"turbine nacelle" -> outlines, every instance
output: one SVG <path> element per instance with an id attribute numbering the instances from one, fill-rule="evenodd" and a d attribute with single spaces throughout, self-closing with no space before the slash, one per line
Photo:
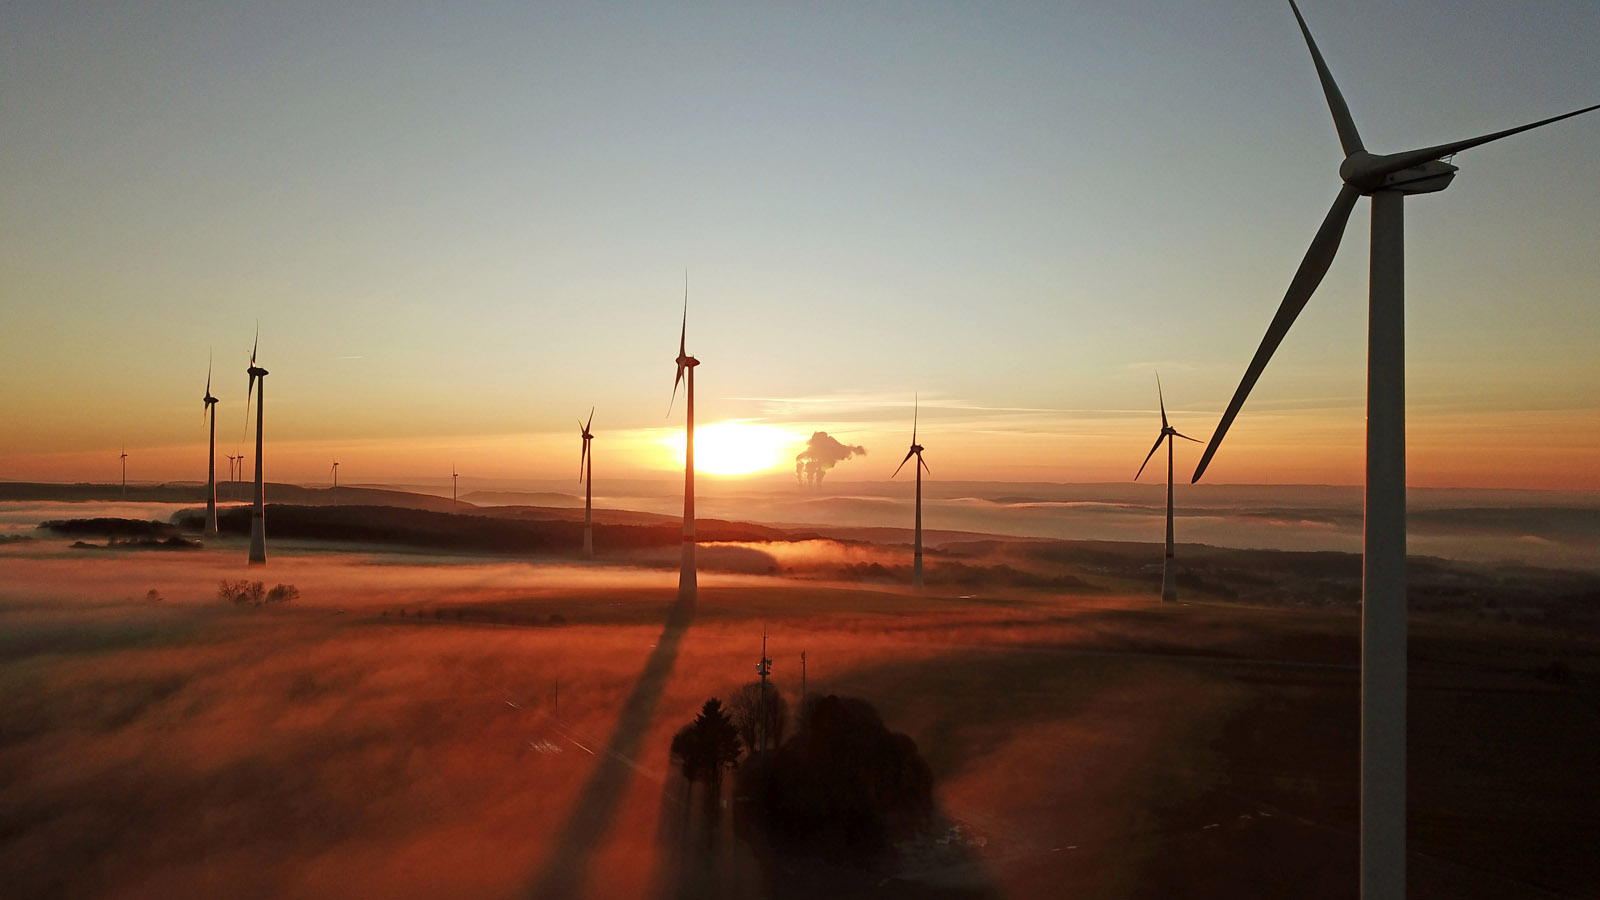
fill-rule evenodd
<path id="1" fill-rule="evenodd" d="M 1435 158 L 1417 164 L 1414 153 L 1379 155 L 1362 150 L 1348 156 L 1340 166 L 1339 174 L 1343 182 L 1366 196 L 1385 189 L 1410 194 L 1417 194 L 1441 191 L 1449 185 L 1459 167 Z"/>

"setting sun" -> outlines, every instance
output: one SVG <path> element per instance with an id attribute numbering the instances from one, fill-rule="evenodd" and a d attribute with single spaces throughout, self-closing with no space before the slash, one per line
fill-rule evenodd
<path id="1" fill-rule="evenodd" d="M 788 429 L 775 426 L 732 421 L 696 427 L 696 471 L 716 475 L 743 475 L 769 470 L 789 461 L 803 440 Z M 668 451 L 672 466 L 682 467 L 685 442 L 682 430 L 678 430 L 658 440 L 658 444 Z"/>

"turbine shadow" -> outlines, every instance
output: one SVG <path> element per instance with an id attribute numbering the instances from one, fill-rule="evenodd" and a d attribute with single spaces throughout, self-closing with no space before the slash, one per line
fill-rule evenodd
<path id="1" fill-rule="evenodd" d="M 627 700 L 595 769 L 581 791 L 573 809 L 529 894 L 536 900 L 555 900 L 583 896 L 589 860 L 615 815 L 627 789 L 632 762 L 651 723 L 655 709 L 673 669 L 683 637 L 693 617 L 693 605 L 679 602 L 670 611 L 664 630 Z"/>

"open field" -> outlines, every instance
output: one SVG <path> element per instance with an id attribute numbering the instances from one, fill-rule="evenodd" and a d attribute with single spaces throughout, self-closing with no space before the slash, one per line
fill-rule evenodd
<path id="1" fill-rule="evenodd" d="M 683 785 L 666 758 L 670 737 L 705 701 L 750 680 L 764 626 L 779 688 L 798 701 L 800 651 L 806 651 L 808 689 L 865 697 L 916 743 L 934 771 L 942 835 L 885 870 L 828 876 L 827 890 L 842 896 L 1350 897 L 1355 890 L 1356 620 L 1348 612 L 1198 603 L 1165 608 L 1127 592 L 953 589 L 916 597 L 896 587 L 705 574 L 698 609 L 673 610 L 672 575 L 648 568 L 528 564 L 473 557 L 279 550 L 266 570 L 247 571 L 231 544 L 185 553 L 93 553 L 40 541 L 0 547 L 0 771 L 0 874 L 13 896 L 692 896 L 714 883 L 724 896 L 808 896 L 822 879 L 715 832 L 692 841 Z M 1411 890 L 1414 897 L 1593 896 L 1600 887 L 1600 784 L 1590 763 L 1600 736 L 1600 648 L 1590 635 L 1491 622 L 1423 617 L 1413 625 Z M 248 575 L 297 585 L 302 597 L 282 608 L 235 609 L 214 598 L 218 580 Z"/>

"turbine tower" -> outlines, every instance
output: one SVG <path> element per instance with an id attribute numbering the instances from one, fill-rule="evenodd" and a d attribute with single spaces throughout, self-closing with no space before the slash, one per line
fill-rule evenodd
<path id="1" fill-rule="evenodd" d="M 1349 110 L 1296 5 L 1290 1 L 1330 109 L 1345 157 L 1338 170 L 1343 184 L 1307 252 L 1192 478 L 1198 481 L 1271 356 L 1326 274 L 1359 197 L 1371 196 L 1368 391 L 1362 627 L 1360 877 L 1362 898 L 1401 898 L 1405 893 L 1406 775 L 1406 533 L 1404 375 L 1404 252 L 1403 203 L 1405 196 L 1444 190 L 1458 169 L 1443 159 L 1474 147 L 1600 108 L 1596 105 L 1515 128 L 1420 149 L 1382 155 L 1366 151 Z"/>
<path id="2" fill-rule="evenodd" d="M 337 488 L 338 484 L 337 475 L 337 469 L 340 464 L 337 460 L 333 460 L 331 468 L 332 482 L 332 505 L 337 505 Z"/>
<path id="3" fill-rule="evenodd" d="M 205 534 L 215 536 L 218 532 L 218 526 L 216 502 L 217 497 L 215 463 L 215 406 L 219 401 L 210 392 L 212 368 L 208 360 L 208 374 L 205 395 L 203 399 L 203 415 L 209 419 L 208 476 Z"/>
<path id="4" fill-rule="evenodd" d="M 454 508 L 457 504 L 457 482 L 459 475 L 453 463 L 452 466 L 452 504 Z"/>
<path id="5" fill-rule="evenodd" d="M 680 604 L 693 604 L 697 598 L 697 579 L 695 549 L 694 464 L 694 373 L 699 361 L 686 353 L 686 323 L 688 288 L 688 278 L 686 272 L 683 320 L 680 336 L 680 349 L 676 360 L 677 368 L 672 397 L 674 402 L 678 384 L 683 381 L 687 370 L 687 402 L 683 531 L 678 600 Z M 669 401 L 669 418 L 672 401 Z"/>
<path id="6" fill-rule="evenodd" d="M 905 464 L 915 456 L 918 464 L 914 468 L 916 477 L 913 576 L 913 587 L 920 590 L 924 586 L 923 571 L 922 521 L 922 471 L 928 469 L 922 457 L 923 447 L 917 443 L 917 423 L 919 412 L 919 402 L 914 396 L 914 413 L 913 434 L 910 447 L 906 456 L 890 478 L 896 477 Z"/>
<path id="7" fill-rule="evenodd" d="M 1176 570 L 1174 562 L 1173 466 L 1172 438 L 1177 437 L 1199 443 L 1199 440 L 1179 433 L 1170 425 L 1166 415 L 1160 381 L 1157 373 L 1158 389 L 1158 399 L 1161 415 L 1161 429 L 1156 441 L 1133 480 L 1138 480 L 1143 470 L 1164 441 L 1167 445 L 1166 535 L 1162 585 L 1162 601 L 1167 602 L 1176 602 Z"/>
<path id="8" fill-rule="evenodd" d="M 582 446 L 580 460 L 579 481 L 585 483 L 585 512 L 583 544 L 584 556 L 593 557 L 592 508 L 592 457 L 590 453 L 590 446 L 593 436 L 590 429 L 594 412 L 593 407 L 587 423 L 580 421 L 580 436 Z"/>
<path id="9" fill-rule="evenodd" d="M 121 496 L 125 498 L 126 492 L 126 460 L 128 455 L 125 451 L 125 445 L 121 450 L 120 454 L 121 468 Z"/>
<path id="10" fill-rule="evenodd" d="M 256 358 L 259 340 L 259 327 L 254 341 L 248 369 L 249 385 L 247 392 L 246 427 L 248 431 L 250 401 L 259 380 L 260 392 L 255 396 L 256 414 L 255 476 L 249 557 L 250 564 L 262 564 L 266 563 L 265 540 L 264 492 L 262 449 L 263 437 L 264 380 L 269 371 L 257 365 Z"/>

